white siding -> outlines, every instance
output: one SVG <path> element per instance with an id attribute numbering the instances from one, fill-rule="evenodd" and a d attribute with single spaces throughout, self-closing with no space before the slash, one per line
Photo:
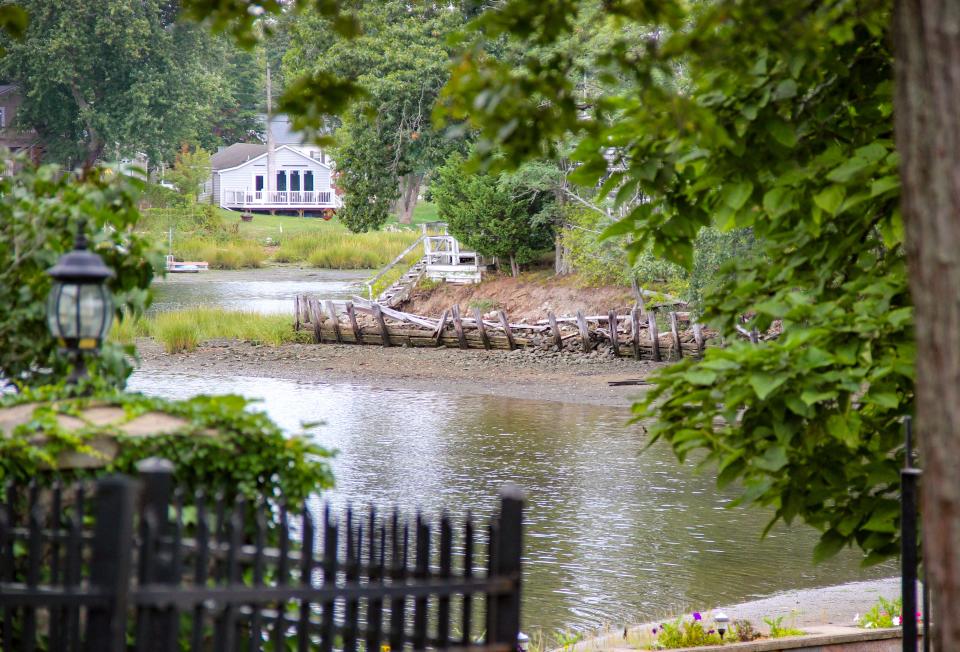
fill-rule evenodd
<path id="1" fill-rule="evenodd" d="M 222 171 L 215 173 L 219 182 L 214 184 L 214 193 L 218 197 L 218 201 L 222 201 L 224 190 L 244 190 L 253 191 L 255 175 L 262 175 L 266 177 L 267 164 L 265 156 L 250 161 L 236 168 Z M 321 192 L 331 190 L 331 180 L 329 168 L 312 159 L 302 156 L 285 148 L 281 148 L 276 151 L 275 158 L 275 173 L 281 171 L 300 170 L 302 176 L 304 171 L 311 170 L 314 176 L 314 191 Z M 269 186 L 276 191 L 276 180 Z"/>

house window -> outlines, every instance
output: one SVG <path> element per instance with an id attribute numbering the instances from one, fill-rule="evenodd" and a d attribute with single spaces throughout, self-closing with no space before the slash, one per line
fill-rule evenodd
<path id="1" fill-rule="evenodd" d="M 287 190 L 286 179 L 286 175 L 285 171 L 279 171 L 276 175 L 276 186 L 277 190 L 282 192 Z"/>
<path id="2" fill-rule="evenodd" d="M 294 192 L 300 192 L 300 172 L 295 170 L 290 172 L 290 190 Z"/>
<path id="3" fill-rule="evenodd" d="M 306 192 L 310 192 L 314 191 L 314 177 L 313 172 L 308 170 L 304 172 L 304 180 L 303 178 L 304 185 L 304 189 Z"/>
<path id="4" fill-rule="evenodd" d="M 255 175 L 255 192 L 261 192 L 264 187 L 264 175 Z"/>

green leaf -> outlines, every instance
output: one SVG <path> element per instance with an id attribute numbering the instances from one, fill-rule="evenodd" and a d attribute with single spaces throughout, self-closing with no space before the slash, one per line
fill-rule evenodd
<path id="1" fill-rule="evenodd" d="M 726 205 L 732 209 L 737 210 L 741 209 L 745 204 L 752 194 L 753 184 L 749 180 L 736 183 L 726 185 L 723 191 L 723 200 Z"/>
<path id="2" fill-rule="evenodd" d="M 785 147 L 792 148 L 797 144 L 797 136 L 794 127 L 782 119 L 774 119 L 767 123 L 767 130 L 776 141 Z"/>
<path id="3" fill-rule="evenodd" d="M 888 175 L 875 180 L 871 183 L 870 192 L 870 197 L 876 197 L 893 190 L 899 189 L 900 185 L 900 178 L 896 175 Z"/>
<path id="4" fill-rule="evenodd" d="M 749 383 L 760 400 L 764 400 L 775 390 L 786 382 L 787 378 L 786 374 L 776 375 L 765 373 L 752 373 L 749 378 Z"/>
<path id="5" fill-rule="evenodd" d="M 822 535 L 820 540 L 815 547 L 813 555 L 814 563 L 820 563 L 835 556 L 845 545 L 846 539 L 833 530 L 829 530 Z"/>
<path id="6" fill-rule="evenodd" d="M 790 189 L 782 187 L 776 187 L 765 193 L 763 200 L 763 207 L 771 217 L 776 218 L 793 209 L 796 207 L 794 196 Z"/>
<path id="7" fill-rule="evenodd" d="M 708 386 L 713 384 L 717 378 L 717 373 L 708 369 L 694 368 L 685 372 L 683 376 L 687 381 L 694 385 L 701 385 Z"/>
<path id="8" fill-rule="evenodd" d="M 814 196 L 814 203 L 830 215 L 835 216 L 846 194 L 846 189 L 841 185 L 832 185 Z"/>
<path id="9" fill-rule="evenodd" d="M 788 459 L 786 449 L 780 445 L 774 445 L 766 449 L 762 457 L 755 458 L 754 463 L 757 467 L 767 471 L 774 472 L 778 471 L 788 464 Z"/>
<path id="10" fill-rule="evenodd" d="M 791 79 L 786 79 L 778 84 L 772 95 L 772 99 L 778 101 L 792 98 L 796 96 L 797 92 L 797 85 L 795 81 Z"/>

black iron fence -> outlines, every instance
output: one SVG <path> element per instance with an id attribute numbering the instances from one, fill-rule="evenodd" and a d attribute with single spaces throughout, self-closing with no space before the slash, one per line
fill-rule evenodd
<path id="1" fill-rule="evenodd" d="M 517 487 L 507 486 L 501 494 L 499 508 L 481 538 L 470 517 L 457 525 L 444 514 L 435 528 L 421 516 L 409 522 L 394 512 L 381 516 L 374 508 L 334 518 L 327 506 L 317 524 L 306 504 L 293 511 L 281 501 L 247 505 L 241 499 L 229 506 L 198 493 L 185 500 L 174 491 L 170 464 L 151 459 L 136 479 L 120 476 L 101 479 L 93 487 L 7 489 L 0 514 L 0 644 L 5 652 L 38 650 L 106 652 L 191 650 L 284 652 L 291 650 L 394 652 L 406 649 L 463 649 L 506 652 L 515 649 L 519 631 L 522 498 Z"/>
<path id="2" fill-rule="evenodd" d="M 922 640 L 924 652 L 930 652 L 931 646 L 930 630 L 932 617 L 930 606 L 929 584 L 926 577 L 925 566 L 922 584 L 922 611 L 917 610 L 918 552 L 918 509 L 919 483 L 922 473 L 920 469 L 914 466 L 912 418 L 908 416 L 904 418 L 905 446 L 905 461 L 901 473 L 901 622 L 903 633 L 902 643 L 904 652 L 917 652 L 918 642 L 918 630 L 916 614 L 922 616 Z"/>

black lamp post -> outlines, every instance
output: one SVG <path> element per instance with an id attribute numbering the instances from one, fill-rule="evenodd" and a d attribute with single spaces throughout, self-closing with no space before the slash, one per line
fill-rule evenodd
<path id="1" fill-rule="evenodd" d="M 85 236 L 85 221 L 81 221 L 73 251 L 63 255 L 48 273 L 55 280 L 48 299 L 47 313 L 48 327 L 63 349 L 70 355 L 74 368 L 68 380 L 68 384 L 75 384 L 87 375 L 84 355 L 97 352 L 109 330 L 113 315 L 113 306 L 110 293 L 105 282 L 115 275 L 97 254 L 87 250 L 87 240 Z"/>

